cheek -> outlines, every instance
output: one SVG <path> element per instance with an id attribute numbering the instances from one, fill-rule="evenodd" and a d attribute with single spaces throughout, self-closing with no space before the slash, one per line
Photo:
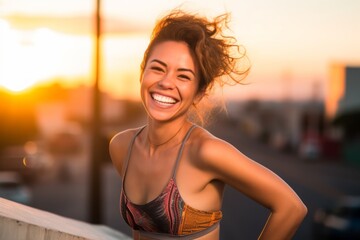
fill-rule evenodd
<path id="1" fill-rule="evenodd" d="M 148 87 L 149 85 L 149 81 L 147 77 L 145 76 L 147 75 L 143 75 L 142 79 L 141 77 L 140 80 L 140 87 L 141 91 L 142 91 Z"/>
<path id="2" fill-rule="evenodd" d="M 144 99 L 144 97 L 146 88 L 143 81 L 142 81 L 140 85 L 140 94 L 143 101 Z"/>
<path id="3" fill-rule="evenodd" d="M 190 101 L 195 101 L 197 97 L 198 93 L 197 95 L 197 88 L 193 86 L 189 87 L 190 86 L 178 86 L 180 92 L 183 93 L 183 97 L 184 97 Z"/>
<path id="4" fill-rule="evenodd" d="M 152 85 L 156 80 L 156 76 L 150 72 L 149 73 L 145 71 L 141 78 L 140 77 L 140 81 L 141 85 L 148 86 Z"/>
<path id="5" fill-rule="evenodd" d="M 146 101 L 147 95 L 149 90 L 153 85 L 154 84 L 153 77 L 149 77 L 149 75 L 145 73 L 141 79 L 140 80 L 140 92 L 141 98 L 143 102 Z"/>

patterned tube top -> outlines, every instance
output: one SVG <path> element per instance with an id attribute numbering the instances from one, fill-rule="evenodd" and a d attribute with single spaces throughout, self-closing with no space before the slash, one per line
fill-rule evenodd
<path id="1" fill-rule="evenodd" d="M 210 232 L 217 227 L 222 217 L 222 211 L 209 212 L 195 209 L 185 203 L 180 194 L 175 179 L 176 170 L 183 151 L 184 145 L 190 134 L 196 125 L 193 125 L 189 130 L 184 138 L 180 147 L 171 178 L 163 191 L 153 200 L 145 204 L 139 205 L 133 203 L 127 198 L 124 187 L 124 183 L 128 162 L 130 158 L 132 147 L 136 138 L 145 126 L 139 129 L 132 140 L 130 144 L 127 158 L 124 166 L 125 170 L 123 175 L 122 188 L 120 199 L 120 208 L 122 216 L 126 223 L 134 230 L 141 231 L 144 235 L 149 234 L 157 239 L 171 239 L 169 238 L 193 239 L 204 235 Z"/>

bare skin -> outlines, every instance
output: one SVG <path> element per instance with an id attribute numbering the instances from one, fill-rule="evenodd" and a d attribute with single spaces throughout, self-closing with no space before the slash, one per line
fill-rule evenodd
<path id="1" fill-rule="evenodd" d="M 162 191 L 171 177 L 180 144 L 186 133 L 192 124 L 187 119 L 187 113 L 191 105 L 203 96 L 197 92 L 198 81 L 196 68 L 191 54 L 186 44 L 181 42 L 167 41 L 158 45 L 150 57 L 143 75 L 141 91 L 144 106 L 149 115 L 147 127 L 136 138 L 127 170 L 124 188 L 127 196 L 133 203 L 144 204 L 156 198 Z M 271 213 L 258 239 L 291 239 L 307 212 L 306 208 L 294 191 L 280 178 L 268 169 L 245 156 L 229 143 L 217 138 L 201 127 L 197 127 L 192 132 L 185 146 L 175 177 L 180 194 L 186 203 L 196 209 L 208 211 L 216 211 L 221 209 L 224 186 L 228 184 L 270 210 Z M 128 152 L 128 147 L 137 130 L 133 129 L 118 133 L 110 142 L 110 152 L 114 165 L 122 177 L 124 173 L 124 162 Z M 219 239 L 219 228 L 198 239 Z M 133 239 L 140 239 L 135 231 Z"/>

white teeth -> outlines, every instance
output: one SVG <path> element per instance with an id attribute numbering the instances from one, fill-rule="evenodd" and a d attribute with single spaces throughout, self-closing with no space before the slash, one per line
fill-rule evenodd
<path id="1" fill-rule="evenodd" d="M 170 97 L 165 96 L 157 94 L 152 94 L 153 99 L 159 102 L 164 103 L 171 104 L 176 103 L 176 100 Z"/>

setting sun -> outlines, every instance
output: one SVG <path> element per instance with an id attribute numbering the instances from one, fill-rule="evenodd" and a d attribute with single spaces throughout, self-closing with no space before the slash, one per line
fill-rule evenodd
<path id="1" fill-rule="evenodd" d="M 89 34 L 75 34 L 63 33 L 46 27 L 42 27 L 26 29 L 26 28 L 21 29 L 13 27 L 8 21 L 0 19 L 0 35 L 2 36 L 0 40 L 0 86 L 12 92 L 20 92 L 40 83 L 47 84 L 58 80 L 63 86 L 72 87 L 81 84 L 88 84 L 92 82 L 93 46 L 94 37 Z M 148 37 L 141 34 L 127 34 L 113 35 L 104 35 L 102 44 L 104 59 L 102 63 L 102 80 L 101 89 L 116 97 L 123 97 L 133 99 L 137 99 L 138 87 L 138 70 L 142 55 L 148 41 Z"/>
<path id="2" fill-rule="evenodd" d="M 77 59 L 69 59 L 68 55 L 76 52 L 77 56 L 84 56 L 89 59 L 90 55 L 89 51 L 84 51 L 84 48 L 90 49 L 91 45 L 90 38 L 79 37 L 75 41 L 82 41 L 81 48 L 75 49 L 65 35 L 46 28 L 39 28 L 32 30 L 21 30 L 13 29 L 5 20 L 0 20 L 0 31 L 2 38 L 0 42 L 0 85 L 11 91 L 16 92 L 22 91 L 40 82 L 61 76 L 65 73 L 73 76 L 79 75 L 83 76 L 88 74 L 90 61 L 86 62 L 82 61 L 82 65 L 76 64 L 76 66 L 70 63 Z"/>

